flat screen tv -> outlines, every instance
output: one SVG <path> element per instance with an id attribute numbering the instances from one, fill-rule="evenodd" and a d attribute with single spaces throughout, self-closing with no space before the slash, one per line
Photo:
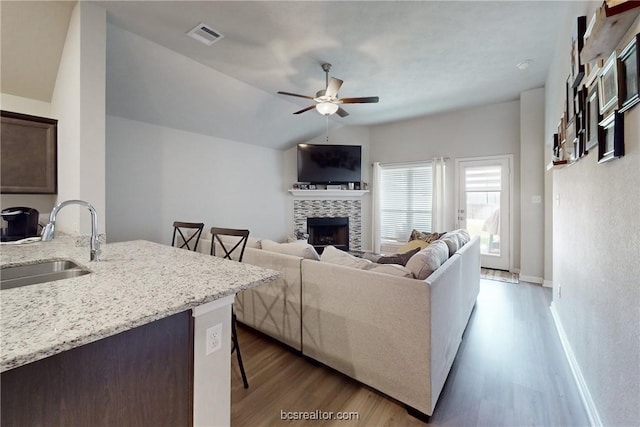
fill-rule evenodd
<path id="1" fill-rule="evenodd" d="M 298 182 L 308 182 L 314 184 L 342 184 L 361 181 L 361 146 L 351 145 L 323 145 L 299 144 L 297 151 L 297 160 Z"/>

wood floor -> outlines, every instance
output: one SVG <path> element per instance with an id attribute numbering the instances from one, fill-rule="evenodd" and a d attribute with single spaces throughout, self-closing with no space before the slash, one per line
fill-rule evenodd
<path id="1" fill-rule="evenodd" d="M 551 290 L 525 283 L 515 284 L 481 279 L 481 291 L 457 356 L 430 422 L 433 426 L 585 426 L 589 424 L 554 326 L 549 310 Z M 317 426 L 423 426 L 428 425 L 407 414 L 402 405 L 324 366 L 318 366 L 249 328 L 241 326 L 237 329 L 250 387 L 244 390 L 234 354 L 232 374 L 232 427 L 248 426 L 310 425 Z M 311 416 L 325 416 L 329 413 L 344 415 L 352 420 L 283 420 L 281 415 L 304 410 Z"/>

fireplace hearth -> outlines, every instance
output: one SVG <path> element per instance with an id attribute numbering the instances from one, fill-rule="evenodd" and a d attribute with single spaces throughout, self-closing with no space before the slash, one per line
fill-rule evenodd
<path id="1" fill-rule="evenodd" d="M 339 249 L 349 251 L 349 217 L 315 217 L 313 218 L 307 218 L 307 231 L 309 235 L 309 242 L 316 250 L 320 255 L 326 246 L 333 246 Z"/>

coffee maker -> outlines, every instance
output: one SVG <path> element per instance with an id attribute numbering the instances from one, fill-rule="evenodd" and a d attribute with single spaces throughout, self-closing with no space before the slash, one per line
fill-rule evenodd
<path id="1" fill-rule="evenodd" d="M 2 220 L 0 231 L 0 241 L 7 242 L 20 240 L 31 237 L 35 237 L 39 236 L 38 229 L 39 213 L 37 209 L 26 207 L 14 207 L 12 208 L 3 209 L 0 213 Z"/>

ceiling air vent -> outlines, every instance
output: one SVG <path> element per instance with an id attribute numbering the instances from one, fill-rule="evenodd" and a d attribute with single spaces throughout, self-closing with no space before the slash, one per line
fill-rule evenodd
<path id="1" fill-rule="evenodd" d="M 187 33 L 187 35 L 209 46 L 216 42 L 224 37 L 224 36 L 212 28 L 203 23 L 200 23 L 195 27 Z"/>

